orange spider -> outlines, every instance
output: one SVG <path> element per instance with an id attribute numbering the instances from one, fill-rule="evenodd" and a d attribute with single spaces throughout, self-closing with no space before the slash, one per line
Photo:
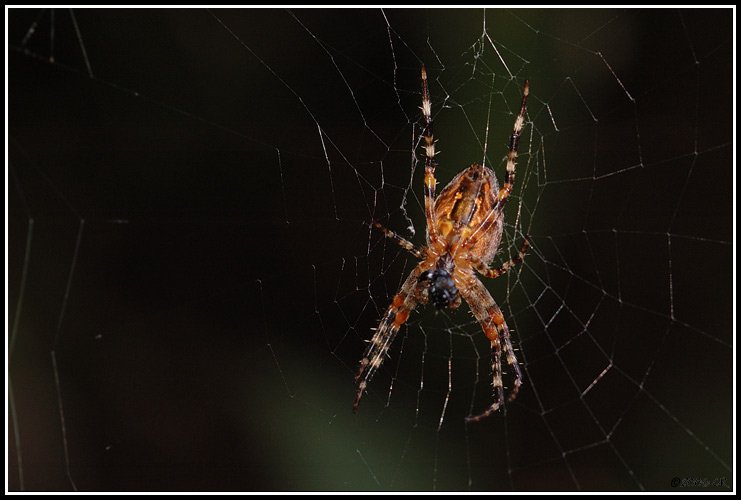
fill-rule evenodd
<path id="1" fill-rule="evenodd" d="M 526 238 L 517 256 L 498 268 L 489 268 L 500 242 L 503 228 L 503 208 L 513 188 L 518 144 L 525 119 L 526 104 L 529 92 L 529 82 L 525 80 L 520 110 L 510 137 L 506 168 L 506 179 L 501 189 L 492 170 L 482 165 L 474 164 L 461 172 L 435 198 L 435 142 L 432 129 L 432 109 L 428 87 L 426 70 L 423 65 L 421 72 L 422 86 L 422 110 L 425 126 L 423 134 L 425 157 L 424 191 L 427 245 L 417 249 L 412 243 L 377 223 L 374 226 L 422 261 L 411 272 L 384 315 L 363 356 L 355 379 L 357 386 L 353 407 L 356 412 L 368 384 L 382 363 L 401 325 L 405 323 L 416 305 L 431 302 L 438 309 L 459 307 L 464 298 L 491 343 L 494 398 L 494 402 L 480 414 L 467 417 L 466 421 L 478 421 L 494 413 L 504 404 L 501 357 L 503 352 L 514 374 L 514 386 L 508 397 L 508 402 L 515 398 L 522 384 L 522 374 L 511 343 L 509 331 L 501 310 L 474 272 L 495 279 L 523 260 L 529 243 Z"/>

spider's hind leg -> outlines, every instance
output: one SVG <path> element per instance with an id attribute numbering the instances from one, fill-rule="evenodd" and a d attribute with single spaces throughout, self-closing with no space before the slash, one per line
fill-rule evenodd
<path id="1" fill-rule="evenodd" d="M 425 154 L 424 197 L 427 232 L 427 240 L 430 245 L 438 240 L 435 210 L 436 186 L 437 182 L 435 175 L 436 163 L 435 158 L 436 154 L 435 141 L 433 130 L 432 105 L 429 91 L 426 68 L 423 66 L 421 70 L 422 88 L 422 104 L 421 108 L 424 122 L 424 129 L 422 135 L 424 143 L 423 147 Z"/>
<path id="2" fill-rule="evenodd" d="M 522 94 L 520 110 L 518 115 L 515 121 L 509 143 L 507 158 L 505 182 L 500 189 L 498 195 L 498 203 L 500 208 L 503 207 L 512 190 L 515 179 L 516 162 L 518 154 L 518 147 L 522 129 L 525 122 L 525 117 L 527 101 L 529 94 L 529 81 L 525 80 Z"/>

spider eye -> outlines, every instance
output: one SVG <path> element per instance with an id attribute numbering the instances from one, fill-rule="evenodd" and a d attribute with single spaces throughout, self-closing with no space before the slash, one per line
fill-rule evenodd
<path id="1" fill-rule="evenodd" d="M 447 271 L 440 269 L 433 270 L 429 270 L 420 275 L 419 281 L 422 282 L 424 281 L 429 283 L 428 288 L 428 294 L 431 301 L 438 310 L 442 309 L 447 306 L 457 298 L 458 291 L 451 276 Z"/>

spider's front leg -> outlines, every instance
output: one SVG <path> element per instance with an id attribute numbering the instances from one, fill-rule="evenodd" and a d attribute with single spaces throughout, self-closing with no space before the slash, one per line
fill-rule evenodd
<path id="1" fill-rule="evenodd" d="M 482 283 L 473 276 L 468 287 L 461 291 L 472 312 L 479 322 L 491 345 L 492 355 L 492 385 L 494 392 L 494 401 L 486 410 L 477 415 L 467 417 L 466 422 L 477 422 L 495 413 L 504 403 L 504 393 L 501 358 L 503 350 L 507 362 L 514 375 L 514 385 L 506 401 L 511 401 L 515 399 L 522 384 L 523 376 L 512 346 L 509 329 L 505 321 L 501 310 Z"/>
<path id="2" fill-rule="evenodd" d="M 355 380 L 357 385 L 355 397 L 353 404 L 353 411 L 357 412 L 359 404 L 368 384 L 382 364 L 399 329 L 406 321 L 417 303 L 414 292 L 421 271 L 418 266 L 410 274 L 384 315 L 375 333 L 371 339 L 362 359 Z"/>

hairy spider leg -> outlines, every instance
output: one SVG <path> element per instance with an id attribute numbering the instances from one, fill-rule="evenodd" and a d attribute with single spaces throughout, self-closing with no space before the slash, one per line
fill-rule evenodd
<path id="1" fill-rule="evenodd" d="M 509 143 L 509 148 L 507 156 L 506 173 L 506 179 L 498 194 L 499 203 L 498 204 L 500 211 L 510 194 L 514 183 L 515 177 L 516 160 L 518 155 L 518 146 L 522 128 L 524 124 L 527 100 L 529 95 L 529 81 L 525 79 L 520 111 L 515 121 Z"/>
<path id="2" fill-rule="evenodd" d="M 414 246 L 414 244 L 399 235 L 393 231 L 388 229 L 378 222 L 374 222 L 373 227 L 383 232 L 386 237 L 395 241 L 401 247 L 409 252 L 414 256 L 420 259 L 424 258 L 424 252 L 420 249 Z"/>
<path id="3" fill-rule="evenodd" d="M 416 286 L 420 272 L 419 268 L 414 268 L 387 310 L 368 346 L 361 361 L 355 380 L 357 387 L 352 411 L 357 412 L 360 401 L 368 384 L 385 359 L 389 348 L 393 342 L 399 329 L 407 320 L 410 314 L 417 304 L 413 293 Z"/>
<path id="4" fill-rule="evenodd" d="M 508 402 L 515 398 L 522 384 L 522 373 L 512 347 L 509 330 L 501 310 L 487 290 L 479 280 L 474 278 L 470 280 L 469 286 L 461 291 L 472 312 L 479 322 L 491 345 L 492 361 L 492 385 L 494 392 L 494 401 L 486 410 L 477 415 L 467 417 L 466 422 L 478 422 L 495 413 L 504 403 L 504 393 L 501 358 L 503 344 L 507 363 L 512 369 L 514 376 L 514 387 L 508 398 Z"/>
<path id="5" fill-rule="evenodd" d="M 511 341 L 511 337 L 506 322 L 504 326 L 506 328 L 504 336 L 502 334 L 504 352 L 508 366 L 510 366 L 514 375 L 514 380 L 512 389 L 507 398 L 507 402 L 511 402 L 517 397 L 523 382 L 523 374 L 516 356 Z"/>
<path id="6" fill-rule="evenodd" d="M 432 107 L 428 86 L 426 69 L 423 64 L 421 71 L 422 87 L 422 104 L 421 108 L 425 125 L 423 134 L 425 157 L 424 194 L 427 231 L 427 243 L 431 244 L 437 241 L 438 237 L 435 216 L 435 199 L 436 183 L 435 172 L 436 164 L 435 157 L 436 153 L 435 148 L 435 142 L 433 132 Z"/>
<path id="7" fill-rule="evenodd" d="M 490 268 L 476 256 L 468 254 L 467 258 L 471 263 L 472 267 L 478 271 L 482 276 L 494 279 L 508 272 L 513 267 L 519 264 L 524 260 L 529 244 L 528 236 L 526 236 L 520 249 L 517 256 L 511 259 L 498 268 Z"/>

